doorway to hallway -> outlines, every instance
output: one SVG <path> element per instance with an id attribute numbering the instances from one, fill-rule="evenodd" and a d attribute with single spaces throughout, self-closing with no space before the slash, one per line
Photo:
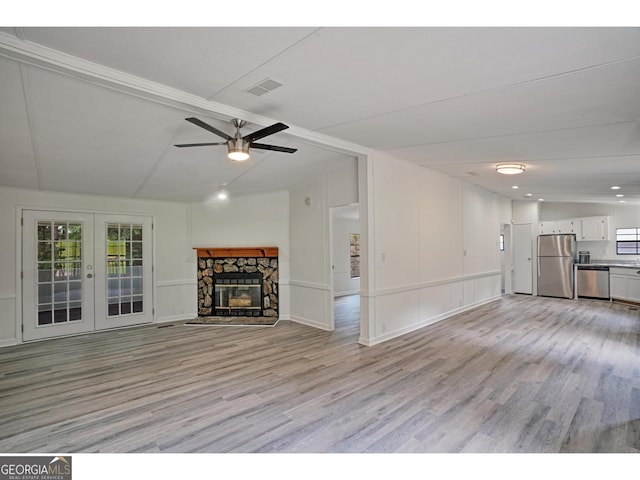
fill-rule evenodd
<path id="1" fill-rule="evenodd" d="M 358 204 L 331 208 L 331 257 L 332 290 L 334 300 L 333 325 L 336 330 L 353 326 L 359 331 L 360 322 L 360 225 Z"/>
<path id="2" fill-rule="evenodd" d="M 360 330 L 360 294 L 353 294 L 337 297 L 334 300 L 334 313 L 335 329 L 340 331 L 342 333 L 352 333 L 357 336 Z"/>

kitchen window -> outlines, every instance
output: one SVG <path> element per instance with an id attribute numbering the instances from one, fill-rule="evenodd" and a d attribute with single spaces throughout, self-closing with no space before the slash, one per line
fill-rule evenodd
<path id="1" fill-rule="evenodd" d="M 616 254 L 621 255 L 640 255 L 640 226 L 635 228 L 616 228 Z"/>

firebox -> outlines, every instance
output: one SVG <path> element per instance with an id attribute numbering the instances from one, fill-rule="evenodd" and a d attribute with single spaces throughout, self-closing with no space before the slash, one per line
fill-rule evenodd
<path id="1" fill-rule="evenodd" d="M 214 315 L 219 316 L 232 316 L 257 317 L 262 316 L 263 301 L 262 282 L 262 273 L 258 272 L 250 273 L 242 272 L 231 272 L 229 273 L 215 273 L 213 277 L 213 283 Z"/>

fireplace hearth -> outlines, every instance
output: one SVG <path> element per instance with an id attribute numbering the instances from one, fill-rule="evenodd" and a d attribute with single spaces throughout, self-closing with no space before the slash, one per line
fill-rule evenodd
<path id="1" fill-rule="evenodd" d="M 278 317 L 278 247 L 250 247 L 248 248 L 197 248 L 198 256 L 198 316 L 270 317 Z"/>

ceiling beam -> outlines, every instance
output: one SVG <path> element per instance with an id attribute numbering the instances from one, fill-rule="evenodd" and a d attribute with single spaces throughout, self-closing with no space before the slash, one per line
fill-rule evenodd
<path id="1" fill-rule="evenodd" d="M 262 126 L 273 125 L 278 120 L 255 114 L 213 101 L 133 75 L 79 58 L 38 44 L 22 40 L 5 32 L 0 32 L 0 56 L 22 63 L 42 68 L 131 95 L 184 110 L 191 113 L 198 113 L 227 121 L 234 118 L 240 118 L 248 122 Z M 366 147 L 295 126 L 290 126 L 286 133 L 298 140 L 349 155 L 367 155 L 371 150 Z"/>

